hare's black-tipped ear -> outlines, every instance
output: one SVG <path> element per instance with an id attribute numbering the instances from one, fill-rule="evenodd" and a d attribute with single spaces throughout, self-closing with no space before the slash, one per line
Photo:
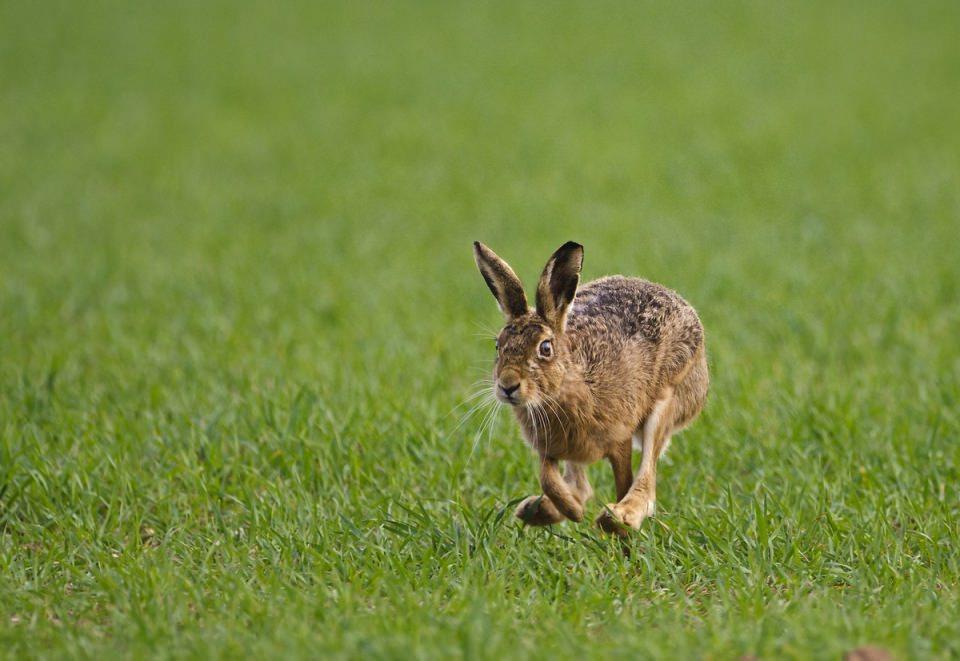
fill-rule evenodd
<path id="1" fill-rule="evenodd" d="M 527 313 L 527 301 L 521 282 L 509 265 L 492 251 L 480 242 L 474 242 L 474 253 L 477 265 L 484 279 L 497 301 L 502 312 L 508 320 L 519 317 Z"/>
<path id="2" fill-rule="evenodd" d="M 539 281 L 536 296 L 536 310 L 544 318 L 558 331 L 563 331 L 568 306 L 573 302 L 579 281 L 583 257 L 583 246 L 571 241 L 566 243 L 555 252 L 547 263 Z"/>

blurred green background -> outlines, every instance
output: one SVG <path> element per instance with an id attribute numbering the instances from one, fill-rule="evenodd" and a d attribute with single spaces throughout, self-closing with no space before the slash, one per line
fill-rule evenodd
<path id="1" fill-rule="evenodd" d="M 176 656 L 573 657 L 627 654 L 653 658 L 834 658 L 858 644 L 875 642 L 908 659 L 960 655 L 960 491 L 960 259 L 960 5 L 954 2 L 476 3 L 25 2 L 0 1 L 0 655 L 21 656 Z M 569 238 L 586 244 L 585 278 L 620 272 L 654 279 L 680 291 L 702 313 L 714 380 L 708 409 L 675 443 L 660 472 L 659 515 L 631 540 L 630 558 L 587 523 L 526 531 L 510 518 L 510 501 L 537 491 L 534 462 L 505 410 L 487 427 L 463 404 L 491 364 L 498 313 L 473 264 L 470 242 L 478 238 L 500 252 L 530 286 L 552 250 Z M 591 516 L 614 494 L 607 466 L 596 466 Z"/>

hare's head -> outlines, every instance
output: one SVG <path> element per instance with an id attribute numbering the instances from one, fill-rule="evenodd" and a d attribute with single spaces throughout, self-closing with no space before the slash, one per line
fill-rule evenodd
<path id="1" fill-rule="evenodd" d="M 535 309 L 529 309 L 521 282 L 508 264 L 483 244 L 474 242 L 474 252 L 478 267 L 507 321 L 497 338 L 497 358 L 493 375 L 495 394 L 500 401 L 513 405 L 539 404 L 552 398 L 562 382 L 569 363 L 569 347 L 564 334 L 567 311 L 575 296 L 582 266 L 583 246 L 570 241 L 559 248 L 546 264 L 537 288 Z"/>

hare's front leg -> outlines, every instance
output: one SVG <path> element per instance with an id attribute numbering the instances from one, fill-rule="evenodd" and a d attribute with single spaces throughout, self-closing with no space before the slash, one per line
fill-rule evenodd
<path id="1" fill-rule="evenodd" d="M 529 525 L 548 525 L 560 522 L 566 517 L 579 522 L 583 517 L 583 505 L 594 495 L 583 466 L 572 462 L 566 462 L 563 478 L 560 477 L 557 460 L 541 458 L 541 485 L 545 494 L 531 496 L 523 500 L 516 509 L 515 515 Z"/>
<path id="2" fill-rule="evenodd" d="M 616 446 L 614 451 L 608 458 L 610 464 L 613 471 L 616 491 L 616 498 L 618 502 L 628 493 L 634 479 L 632 464 L 632 454 L 633 446 L 631 437 L 628 437 Z"/>

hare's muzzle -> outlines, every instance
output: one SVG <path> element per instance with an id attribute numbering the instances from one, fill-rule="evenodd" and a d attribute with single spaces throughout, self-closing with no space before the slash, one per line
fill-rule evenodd
<path id="1" fill-rule="evenodd" d="M 515 405 L 519 403 L 518 399 L 520 386 L 520 380 L 503 382 L 501 379 L 497 385 L 497 397 L 502 401 Z"/>

